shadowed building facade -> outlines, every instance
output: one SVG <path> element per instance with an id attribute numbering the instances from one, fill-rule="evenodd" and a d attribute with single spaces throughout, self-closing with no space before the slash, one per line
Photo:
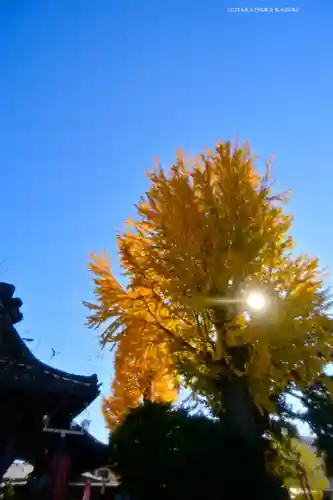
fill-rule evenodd
<path id="1" fill-rule="evenodd" d="M 29 477 L 28 486 L 34 493 L 33 498 L 62 498 L 68 481 L 75 478 L 85 471 L 97 469 L 107 463 L 107 446 L 94 439 L 85 429 L 78 425 L 72 425 L 73 419 L 77 416 L 99 396 L 100 386 L 96 375 L 83 376 L 66 373 L 44 364 L 35 357 L 13 326 L 23 319 L 20 310 L 23 301 L 14 297 L 15 286 L 5 283 L 0 283 L 0 394 L 2 405 L 0 416 L 0 481 L 14 460 L 21 459 L 35 467 Z"/>

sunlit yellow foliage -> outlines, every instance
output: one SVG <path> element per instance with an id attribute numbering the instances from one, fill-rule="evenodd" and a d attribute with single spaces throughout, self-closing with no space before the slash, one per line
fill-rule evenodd
<path id="1" fill-rule="evenodd" d="M 214 152 L 208 152 L 197 159 L 185 161 L 181 153 L 168 173 L 158 166 L 149 174 L 150 188 L 137 207 L 138 216 L 118 238 L 121 261 L 129 286 L 125 291 L 111 275 L 107 262 L 94 256 L 90 266 L 95 278 L 96 305 L 90 305 L 89 325 L 94 327 L 110 323 L 101 339 L 107 343 L 132 342 L 130 350 L 137 361 L 152 345 L 164 353 L 168 364 L 172 361 L 194 390 L 207 394 L 215 390 L 213 382 L 221 375 L 222 363 L 232 372 L 242 376 L 230 352 L 230 347 L 246 344 L 251 348 L 245 370 L 255 402 L 270 412 L 275 410 L 269 394 L 280 393 L 290 381 L 300 389 L 319 376 L 332 350 L 332 324 L 327 314 L 327 298 L 318 261 L 305 255 L 296 258 L 292 252 L 291 216 L 284 212 L 283 206 L 288 197 L 273 194 L 269 160 L 265 174 L 257 170 L 249 145 L 231 147 L 231 143 L 220 143 Z M 243 294 L 252 289 L 261 290 L 269 297 L 269 307 L 261 317 L 253 315 L 249 319 L 244 316 Z"/>
<path id="2" fill-rule="evenodd" d="M 149 320 L 149 316 L 143 309 L 141 314 L 134 317 L 127 314 L 127 310 L 133 305 L 138 305 L 137 297 L 141 290 L 131 292 L 122 288 L 110 272 L 110 262 L 106 255 L 102 254 L 101 258 L 93 255 L 94 261 L 91 265 L 91 269 L 96 275 L 95 285 L 102 293 L 107 292 L 103 297 L 111 311 L 114 304 L 122 304 L 123 315 L 121 317 L 121 324 L 116 320 L 105 333 L 102 339 L 102 344 L 108 343 L 109 335 L 113 335 L 117 345 L 115 360 L 115 377 L 112 384 L 112 394 L 103 400 L 102 407 L 104 416 L 110 429 L 114 429 L 123 419 L 129 409 L 137 406 L 144 396 L 154 401 L 175 401 L 177 396 L 177 380 L 168 350 L 163 342 L 157 342 L 158 332 L 153 323 Z M 143 299 L 149 301 L 149 295 L 145 294 Z"/>
<path id="3" fill-rule="evenodd" d="M 314 491 L 315 492 L 311 492 L 311 497 L 309 497 L 309 493 L 307 491 L 304 495 L 304 493 L 299 493 L 294 496 L 290 497 L 293 499 L 291 500 L 322 500 L 323 496 L 323 492 L 321 491 L 318 492 Z"/>
<path id="4" fill-rule="evenodd" d="M 177 393 L 173 371 L 168 352 L 163 352 L 161 346 L 140 347 L 140 331 L 139 329 L 131 335 L 127 335 L 122 337 L 119 342 L 116 355 L 115 371 L 116 375 L 112 384 L 112 394 L 107 398 L 103 400 L 103 413 L 109 428 L 112 430 L 124 419 L 129 409 L 135 407 L 145 398 L 155 401 L 175 401 L 177 397 Z M 138 341 L 136 343 L 136 335 L 139 335 Z"/>
<path id="5" fill-rule="evenodd" d="M 306 489 L 309 487 L 315 500 L 321 500 L 323 490 L 329 488 L 329 482 L 325 475 L 323 463 L 322 459 L 309 447 L 307 443 L 292 438 L 290 445 L 289 454 L 289 465 L 288 470 L 285 471 L 285 484 L 288 488 L 292 488 L 296 490 Z"/>
<path id="6" fill-rule="evenodd" d="M 112 384 L 112 394 L 103 400 L 102 407 L 104 416 L 108 426 L 112 431 L 118 424 L 122 422 L 129 409 L 136 407 L 141 402 L 144 397 L 154 401 L 175 401 L 177 397 L 177 392 L 168 373 L 163 374 L 160 366 L 156 366 L 155 372 L 144 373 L 142 365 L 139 362 L 127 367 L 122 367 L 122 371 L 116 372 L 116 376 Z M 157 364 L 159 358 L 155 358 Z"/>

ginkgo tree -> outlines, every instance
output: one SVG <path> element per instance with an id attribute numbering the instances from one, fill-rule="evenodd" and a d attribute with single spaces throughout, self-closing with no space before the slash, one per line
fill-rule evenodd
<path id="1" fill-rule="evenodd" d="M 120 285 L 112 274 L 105 257 L 93 255 L 90 267 L 94 275 L 96 304 L 87 304 L 90 311 L 87 323 L 92 327 L 106 326 L 102 339 L 104 343 L 114 344 L 120 352 L 122 344 L 130 343 L 131 360 L 139 363 L 154 345 L 159 360 L 166 359 L 162 374 L 172 380 L 175 373 L 181 376 L 184 384 L 198 394 L 202 395 L 218 415 L 223 415 L 247 439 L 257 439 L 266 425 L 261 417 L 274 413 L 277 398 L 289 385 L 301 390 L 320 377 L 332 349 L 332 321 L 328 313 L 328 295 L 324 285 L 324 276 L 318 260 L 307 255 L 294 256 L 291 232 L 292 218 L 284 209 L 289 194 L 274 193 L 270 159 L 262 173 L 256 167 L 256 160 L 248 144 L 232 146 L 230 142 L 221 142 L 215 149 L 193 159 L 178 154 L 175 164 L 167 171 L 158 165 L 149 173 L 150 187 L 137 206 L 137 218 L 129 221 L 126 230 L 118 236 L 120 259 L 128 283 L 125 287 Z M 267 306 L 259 315 L 247 311 L 246 296 L 254 291 L 267 297 Z M 116 379 L 121 378 L 121 369 L 116 367 Z"/>

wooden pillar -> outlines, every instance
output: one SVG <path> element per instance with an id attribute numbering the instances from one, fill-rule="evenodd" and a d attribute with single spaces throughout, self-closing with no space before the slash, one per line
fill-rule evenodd
<path id="1" fill-rule="evenodd" d="M 52 500 L 65 500 L 66 496 L 68 480 L 68 476 L 70 464 L 70 456 L 64 449 L 55 455 L 53 464 L 52 469 L 52 483 L 53 487 Z"/>

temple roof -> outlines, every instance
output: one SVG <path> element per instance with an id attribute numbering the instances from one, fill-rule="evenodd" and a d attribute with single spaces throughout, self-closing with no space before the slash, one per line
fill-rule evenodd
<path id="1" fill-rule="evenodd" d="M 76 424 L 72 426 L 73 419 L 78 415 L 97 398 L 100 392 L 100 385 L 96 374 L 87 376 L 72 374 L 52 367 L 40 361 L 31 351 L 14 327 L 23 317 L 20 311 L 23 301 L 14 297 L 15 286 L 0 282 L 0 399 L 5 402 L 0 411 L 0 441 L 4 444 L 10 435 L 14 439 L 17 458 L 33 464 L 46 457 L 54 455 L 65 440 L 73 459 L 72 474 L 77 475 L 87 470 L 91 470 L 106 464 L 108 457 L 108 447 L 98 441 L 84 429 Z"/>
<path id="2" fill-rule="evenodd" d="M 70 385 L 89 387 L 98 387 L 98 379 L 96 374 L 87 376 L 74 374 L 63 371 L 50 366 L 37 359 L 22 339 L 15 328 L 10 323 L 6 317 L 0 317 L 0 363 L 6 364 L 10 367 L 19 367 L 19 369 L 24 367 L 31 372 L 48 375 L 56 380 L 61 380 L 72 383 Z"/>
<path id="3" fill-rule="evenodd" d="M 67 415 L 69 420 L 73 419 L 98 397 L 100 390 L 100 385 L 96 374 L 86 376 L 69 373 L 52 367 L 42 362 L 36 358 L 14 327 L 17 322 L 21 321 L 23 317 L 20 311 L 23 301 L 14 297 L 15 286 L 5 283 L 0 283 L 0 393 L 6 393 L 7 397 L 12 394 L 11 401 L 16 396 L 24 399 L 24 394 L 31 398 L 37 413 L 44 411 L 52 411 L 53 407 L 62 421 Z M 62 400 L 62 405 L 59 405 L 60 396 Z"/>

